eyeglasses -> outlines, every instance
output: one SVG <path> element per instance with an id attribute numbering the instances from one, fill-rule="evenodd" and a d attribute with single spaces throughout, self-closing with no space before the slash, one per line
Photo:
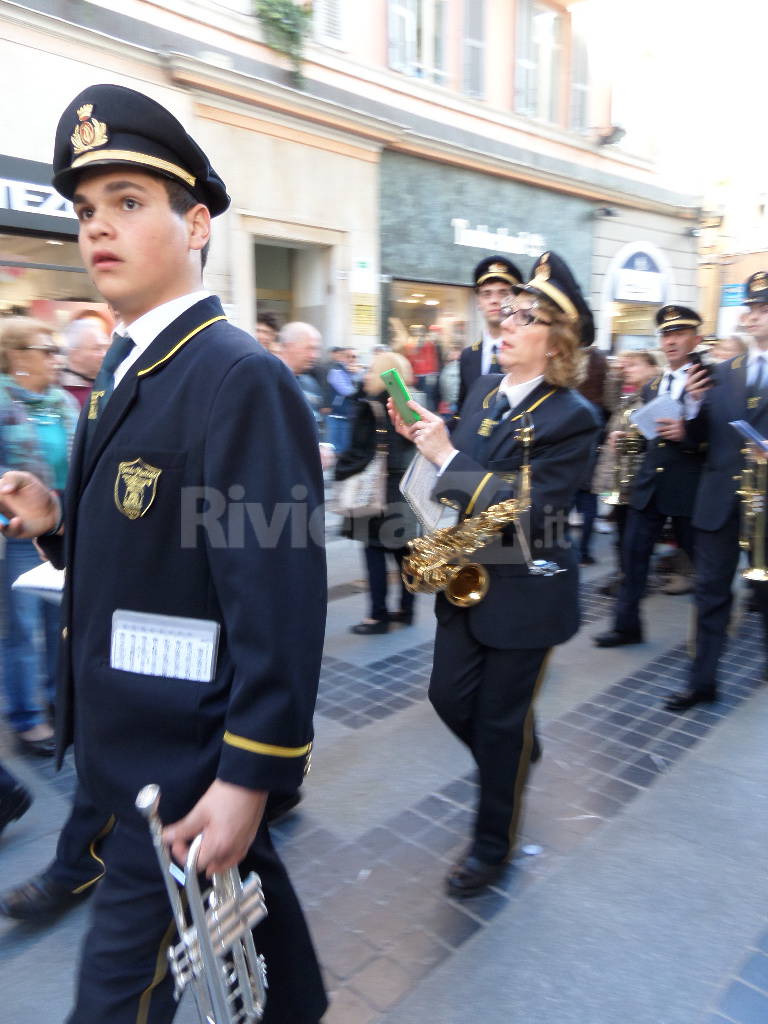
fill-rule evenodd
<path id="1" fill-rule="evenodd" d="M 26 346 L 24 350 L 31 351 L 39 351 L 51 356 L 59 354 L 59 349 L 55 346 L 29 345 L 31 346 Z"/>
<path id="2" fill-rule="evenodd" d="M 532 314 L 529 310 L 505 304 L 500 307 L 500 311 L 503 319 L 511 318 L 513 323 L 517 326 L 526 327 L 535 323 L 547 326 L 551 325 L 551 321 L 541 319 Z"/>

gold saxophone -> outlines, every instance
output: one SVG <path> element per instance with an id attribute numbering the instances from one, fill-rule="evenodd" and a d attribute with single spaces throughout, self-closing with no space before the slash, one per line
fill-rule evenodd
<path id="1" fill-rule="evenodd" d="M 743 578 L 763 582 L 768 581 L 768 568 L 765 563 L 766 509 L 766 490 L 768 486 L 768 463 L 755 457 L 750 447 L 741 450 L 745 458 L 745 464 L 741 474 L 739 487 L 736 493 L 741 498 L 741 525 L 739 542 L 742 549 L 751 553 L 751 565 L 742 571 Z"/>
<path id="2" fill-rule="evenodd" d="M 473 606 L 483 600 L 489 588 L 489 573 L 483 564 L 468 561 L 469 556 L 495 539 L 507 525 L 514 523 L 531 575 L 552 575 L 563 570 L 556 563 L 531 559 L 529 546 L 520 525 L 521 516 L 530 510 L 531 492 L 530 450 L 534 434 L 532 422 L 526 412 L 517 437 L 523 445 L 523 461 L 520 471 L 517 497 L 496 503 L 483 512 L 450 527 L 443 528 L 409 542 L 409 554 L 403 559 L 402 576 L 406 588 L 413 593 L 433 593 L 442 590 L 450 603 L 462 608 Z"/>
<path id="3" fill-rule="evenodd" d="M 612 491 L 602 498 L 609 507 L 628 504 L 630 491 L 644 454 L 643 438 L 630 420 L 634 409 L 629 405 L 622 413 L 619 429 L 624 432 L 624 436 L 616 439 L 613 485 Z"/>

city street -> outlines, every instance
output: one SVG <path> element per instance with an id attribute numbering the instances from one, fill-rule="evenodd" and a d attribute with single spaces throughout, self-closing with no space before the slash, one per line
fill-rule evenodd
<path id="1" fill-rule="evenodd" d="M 768 1020 L 768 757 L 768 689 L 763 684 L 764 656 L 755 617 L 745 615 L 722 667 L 723 700 L 681 716 L 660 711 L 661 697 L 684 681 L 691 598 L 654 592 L 645 602 L 647 642 L 633 647 L 597 651 L 590 638 L 608 623 L 612 601 L 597 592 L 612 566 L 611 536 L 596 536 L 598 564 L 583 573 L 583 630 L 553 655 L 537 708 L 544 758 L 532 769 L 520 853 L 498 888 L 485 897 L 458 903 L 442 895 L 442 878 L 466 841 L 475 789 L 469 756 L 437 719 L 426 699 L 433 631 L 432 599 L 419 597 L 416 623 L 378 636 L 353 636 L 348 628 L 366 614 L 361 552 L 354 543 L 332 538 L 328 548 L 331 597 L 312 766 L 300 807 L 274 831 L 309 916 L 332 1000 L 326 1024 L 468 1024 L 476 1019 L 488 1024 L 756 1024 Z M 0 1024 L 59 1024 L 70 1004 L 75 964 L 88 912 L 86 904 L 44 928 L 0 922 Z M 36 794 L 32 810 L 0 839 L 0 883 L 4 889 L 22 881 L 49 861 L 74 782 L 71 765 L 57 776 L 49 763 L 18 757 L 6 731 L 1 732 L 0 755 Z M 191 1024 L 195 1013 L 185 1004 L 176 1020 Z"/>

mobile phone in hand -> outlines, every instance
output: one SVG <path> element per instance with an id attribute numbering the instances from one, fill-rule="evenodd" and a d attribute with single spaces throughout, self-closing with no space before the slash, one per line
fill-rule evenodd
<path id="1" fill-rule="evenodd" d="M 411 395 L 398 370 L 393 368 L 385 371 L 380 375 L 398 413 L 403 420 L 405 424 L 409 426 L 421 419 L 421 415 L 406 404 L 411 400 Z"/>
<path id="2" fill-rule="evenodd" d="M 705 370 L 707 374 L 707 383 L 710 387 L 716 383 L 713 369 L 711 365 L 703 361 L 700 353 L 696 351 L 690 353 L 689 358 L 689 363 L 693 364 L 695 368 L 701 368 Z"/>

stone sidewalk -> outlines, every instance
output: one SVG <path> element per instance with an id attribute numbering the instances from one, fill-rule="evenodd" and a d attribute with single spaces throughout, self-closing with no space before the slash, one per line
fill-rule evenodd
<path id="1" fill-rule="evenodd" d="M 723 701 L 679 717 L 660 711 L 661 696 L 684 679 L 690 599 L 654 594 L 646 601 L 649 641 L 627 649 L 596 650 L 590 640 L 610 615 L 611 601 L 596 591 L 607 570 L 598 566 L 584 574 L 584 629 L 554 654 L 537 708 L 545 757 L 532 772 L 519 855 L 498 887 L 480 899 L 456 903 L 442 895 L 442 878 L 466 839 L 475 792 L 471 762 L 462 747 L 444 729 L 425 700 L 433 627 L 430 598 L 419 598 L 417 623 L 382 636 L 354 637 L 347 628 L 365 614 L 360 550 L 338 540 L 329 545 L 331 600 L 312 769 L 301 808 L 275 831 L 307 910 L 333 1001 L 326 1024 L 465 1024 L 478 1017 L 488 1024 L 674 1024 L 768 1022 L 768 910 L 765 854 L 768 838 L 768 689 L 762 686 L 763 657 L 757 624 L 747 616 L 723 668 Z M 0 923 L 0 1024 L 56 1024 L 65 1018 L 87 907 L 81 907 L 43 929 Z M 49 860 L 73 782 L 70 769 L 55 777 L 49 766 L 13 757 L 7 736 L 0 736 L 0 753 L 36 793 L 35 805 L 0 841 L 3 886 L 21 881 Z M 607 567 L 609 538 L 598 537 L 598 553 Z M 191 1006 L 178 1013 L 177 1024 L 195 1021 Z"/>

